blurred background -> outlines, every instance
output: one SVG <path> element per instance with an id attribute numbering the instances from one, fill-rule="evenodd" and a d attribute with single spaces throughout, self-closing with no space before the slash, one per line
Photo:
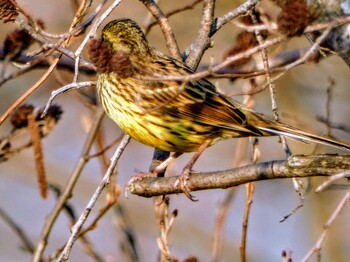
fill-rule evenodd
<path id="1" fill-rule="evenodd" d="M 278 180 L 257 182 L 249 219 L 247 253 L 249 261 L 281 261 L 281 250 L 291 251 L 293 260 L 298 261 L 313 247 L 323 230 L 323 225 L 331 215 L 348 188 L 344 180 L 342 185 L 317 194 L 313 191 L 325 178 L 313 178 L 305 182 L 310 186 L 305 195 L 304 206 L 282 223 L 279 222 L 300 204 L 300 198 L 295 191 L 291 180 Z M 327 129 L 325 125 L 317 121 L 316 116 L 326 116 L 327 88 L 331 78 L 335 81 L 331 111 L 332 122 L 348 124 L 350 112 L 349 69 L 343 61 L 335 55 L 315 64 L 305 64 L 288 72 L 276 82 L 277 100 L 281 118 L 286 122 L 318 134 L 326 134 Z M 233 189 L 205 191 L 193 193 L 199 202 L 192 202 L 183 195 L 171 196 L 170 211 L 177 208 L 179 212 L 169 237 L 171 254 L 182 260 L 191 255 L 195 256 L 201 261 L 212 261 L 213 238 L 219 205 L 229 190 L 234 190 L 234 199 L 230 207 L 224 230 L 222 261 L 238 261 L 245 199 L 245 187 L 241 186 Z M 40 199 L 32 148 L 28 148 L 0 165 L 0 206 L 26 233 L 35 246 L 40 238 L 40 234 L 46 218 L 53 208 L 57 200 L 51 191 L 47 200 Z M 43 140 L 45 165 L 49 182 L 64 188 L 80 156 L 89 127 L 94 119 L 92 111 L 83 106 L 76 97 L 72 93 L 59 96 L 55 102 L 62 106 L 64 112 L 62 118 L 52 133 Z M 126 198 L 122 193 L 120 200 L 124 207 L 129 221 L 134 230 L 141 261 L 157 261 L 158 251 L 156 239 L 159 234 L 152 199 L 130 195 Z M 34 17 L 44 21 L 46 30 L 51 33 L 62 33 L 67 31 L 74 14 L 71 1 L 18 0 L 19 5 Z M 124 261 L 119 248 L 120 232 L 115 223 L 115 214 L 111 210 L 99 223 L 97 228 L 87 236 L 106 261 Z M 331 228 L 322 249 L 323 261 L 347 261 L 350 256 L 349 211 L 348 205 Z M 152 158 L 153 149 L 132 140 L 119 162 L 117 181 L 122 188 L 138 170 L 147 171 Z M 101 167 L 98 159 L 92 159 L 85 168 L 69 201 L 79 217 L 101 180 Z M 238 138 L 218 143 L 204 152 L 193 169 L 202 171 L 232 169 Z M 199 25 L 202 3 L 192 9 L 181 13 L 169 19 L 181 51 L 185 50 L 195 38 Z M 0 93 L 1 100 L 0 109 L 2 113 L 40 78 L 45 69 L 39 69 L 23 75 L 1 86 Z M 232 23 L 228 23 L 213 37 L 214 45 L 204 55 L 200 65 L 220 62 L 235 42 L 235 37 L 240 30 Z M 28 261 L 32 257 L 23 251 L 19 239 L 4 221 L 0 219 L 0 261 Z M 130 0 L 121 2 L 104 24 L 115 18 L 126 17 L 133 19 L 142 27 L 151 14 L 140 1 Z M 54 226 L 45 254 L 49 255 L 66 242 L 70 234 L 70 220 L 62 213 Z M 259 138 L 260 162 L 272 160 L 285 159 L 285 153 L 277 138 Z M 41 107 L 45 105 L 51 92 L 61 86 L 52 75 L 26 102 Z M 332 148 L 289 141 L 293 154 L 330 153 L 345 153 Z M 229 93 L 243 93 L 247 80 L 212 79 L 219 89 Z M 272 116 L 269 91 L 265 90 L 255 95 L 255 110 Z M 154 26 L 147 37 L 153 46 L 167 54 L 164 38 L 158 26 Z M 103 121 L 105 139 L 108 144 L 121 134 L 120 129 L 106 116 Z M 239 1 L 220 1 L 216 3 L 215 16 L 221 16 L 239 5 Z M 169 167 L 168 175 L 179 174 L 192 155 L 185 154 Z M 95 261 L 88 257 L 78 241 L 73 248 L 70 261 Z M 290 41 L 282 48 L 289 49 L 311 46 L 303 36 Z M 160 6 L 164 13 L 191 1 L 161 1 Z M 8 32 L 14 29 L 14 24 L 0 24 L 0 41 L 3 42 Z M 1 138 L 10 133 L 11 127 L 8 120 L 0 126 Z M 339 140 L 350 141 L 350 135 L 336 130 L 332 134 Z M 96 214 L 105 201 L 102 196 L 91 214 Z M 71 82 L 73 76 L 71 72 L 63 71 L 64 81 Z M 94 76 L 81 76 L 81 80 L 94 80 Z M 74 51 L 80 40 L 69 49 Z M 242 101 L 242 96 L 235 96 L 235 100 Z M 111 157 L 114 148 L 107 152 Z M 31 50 L 38 48 L 36 43 Z"/>

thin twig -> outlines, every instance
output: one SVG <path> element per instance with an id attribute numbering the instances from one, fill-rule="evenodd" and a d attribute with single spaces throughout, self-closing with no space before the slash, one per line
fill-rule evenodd
<path id="1" fill-rule="evenodd" d="M 317 241 L 314 246 L 301 261 L 306 262 L 310 260 L 314 253 L 315 254 L 320 254 L 322 246 L 325 240 L 327 233 L 337 217 L 338 217 L 340 213 L 344 208 L 348 201 L 350 201 L 350 192 L 347 192 L 342 199 L 337 207 L 328 220 L 324 226 L 324 230 Z"/>
<path id="2" fill-rule="evenodd" d="M 300 197 L 301 203 L 297 206 L 289 213 L 282 218 L 279 222 L 282 223 L 288 219 L 290 217 L 295 214 L 298 210 L 304 206 L 304 198 Z"/>
<path id="3" fill-rule="evenodd" d="M 36 32 L 33 28 L 24 21 L 22 21 L 19 26 L 24 29 L 28 31 L 31 36 L 36 40 L 42 43 L 46 50 L 47 49 L 53 49 L 58 51 L 68 57 L 72 59 L 76 58 L 75 57 L 74 52 L 71 51 L 63 47 L 62 46 L 63 41 L 68 39 L 74 32 L 71 32 L 73 33 L 67 35 L 67 38 L 61 39 L 56 43 L 54 43 L 50 41 L 41 35 Z M 81 60 L 81 64 L 85 66 L 91 66 L 91 63 L 90 63 L 85 60 Z"/>
<path id="4" fill-rule="evenodd" d="M 210 67 L 210 70 L 195 73 L 185 76 L 176 76 L 160 75 L 154 74 L 154 77 L 138 77 L 142 80 L 149 81 L 180 81 L 187 82 L 199 80 L 207 77 L 211 75 L 216 72 L 218 72 L 228 66 L 233 62 L 250 56 L 263 49 L 274 45 L 283 41 L 286 37 L 280 36 L 266 41 L 262 44 L 247 50 L 244 52 L 228 57 L 221 63 L 214 66 Z"/>
<path id="5" fill-rule="evenodd" d="M 99 108 L 96 112 L 93 125 L 91 127 L 86 140 L 80 157 L 72 173 L 71 177 L 64 188 L 64 191 L 58 200 L 54 208 L 47 218 L 40 237 L 40 240 L 36 248 L 34 255 L 33 262 L 37 262 L 41 261 L 41 258 L 47 244 L 50 233 L 53 226 L 57 218 L 65 204 L 68 199 L 72 196 L 72 192 L 79 177 L 88 160 L 89 160 L 88 156 L 91 148 L 93 144 L 94 139 L 101 122 L 104 115 L 104 112 L 102 108 Z"/>
<path id="6" fill-rule="evenodd" d="M 242 227 L 242 233 L 240 249 L 240 254 L 241 262 L 245 262 L 246 260 L 247 233 L 248 225 L 248 221 L 250 212 L 250 208 L 253 202 L 253 196 L 255 188 L 255 184 L 253 183 L 250 183 L 246 184 L 246 202 L 245 207 L 243 220 Z"/>
<path id="7" fill-rule="evenodd" d="M 103 148 L 99 151 L 90 155 L 89 154 L 89 158 L 93 158 L 103 155 L 103 154 L 114 146 L 121 141 L 121 140 L 123 136 L 123 134 L 122 134 L 113 141 L 108 145 Z"/>
<path id="8" fill-rule="evenodd" d="M 53 71 L 57 65 L 61 57 L 61 55 L 59 55 L 59 56 L 55 58 L 49 68 L 34 85 L 27 90 L 20 98 L 11 105 L 1 117 L 0 120 L 0 126 L 6 118 L 25 100 L 44 83 Z M 70 34 L 69 37 L 62 42 L 62 45 L 64 48 L 68 46 L 71 36 Z M 30 30 L 35 33 L 35 30 L 32 30 L 31 26 L 27 26 L 28 28 L 28 33 Z M 69 31 L 70 32 L 71 32 L 73 28 L 73 24 L 71 24 Z M 26 24 L 23 20 L 22 25 Z"/>
<path id="9" fill-rule="evenodd" d="M 224 226 L 229 213 L 230 207 L 234 198 L 236 190 L 233 188 L 229 190 L 225 196 L 224 200 L 219 203 L 219 210 L 215 220 L 215 227 L 213 243 L 213 252 L 212 258 L 213 256 L 213 261 L 220 261 L 220 259 L 222 252 L 223 240 Z"/>
<path id="10" fill-rule="evenodd" d="M 92 26 L 91 28 L 80 45 L 74 53 L 75 63 L 75 67 L 73 83 L 77 81 L 79 73 L 79 68 L 80 60 L 81 60 L 80 56 L 84 48 L 91 37 L 92 35 L 96 34 L 97 29 L 102 23 L 119 4 L 120 4 L 121 0 L 115 0 L 99 18 Z M 96 11 L 97 12 L 101 9 L 105 1 L 103 1 L 98 7 Z"/>
<path id="11" fill-rule="evenodd" d="M 224 229 L 224 225 L 228 216 L 229 208 L 231 204 L 234 199 L 235 193 L 236 192 L 235 188 L 230 188 L 226 194 L 223 201 L 219 205 L 218 209 L 218 213 L 215 220 L 215 225 L 213 245 L 213 261 L 219 261 L 222 254 L 223 239 Z M 237 140 L 235 154 L 233 160 L 233 166 L 235 167 L 242 166 L 244 162 L 244 154 L 241 152 L 246 152 L 248 148 L 248 143 L 249 139 L 245 138 L 242 138 Z"/>
<path id="12" fill-rule="evenodd" d="M 315 192 L 318 193 L 324 190 L 336 181 L 343 178 L 349 178 L 350 174 L 350 172 L 341 172 L 341 173 L 333 175 L 328 179 L 320 185 L 315 189 Z"/>
<path id="13" fill-rule="evenodd" d="M 182 7 L 174 9 L 175 10 L 170 11 L 164 15 L 168 18 L 181 12 L 186 11 L 192 9 L 198 4 L 204 0 L 192 0 L 192 2 Z M 148 34 L 152 27 L 156 25 L 158 23 L 156 22 L 151 22 L 146 25 L 145 32 L 147 34 Z"/>
<path id="14" fill-rule="evenodd" d="M 215 2 L 214 0 L 204 0 L 201 19 L 200 24 L 200 30 L 198 30 L 197 37 L 187 50 L 186 52 L 187 56 L 186 60 L 186 64 L 193 69 L 196 69 L 200 60 L 202 57 L 205 51 L 210 45 L 210 33 L 214 18 Z"/>
<path id="15" fill-rule="evenodd" d="M 26 252 L 33 253 L 34 249 L 34 246 L 32 242 L 27 235 L 19 225 L 2 209 L 0 207 L 0 216 L 10 227 L 17 235 L 21 241 Z"/>
<path id="16" fill-rule="evenodd" d="M 250 182 L 245 185 L 245 204 L 243 220 L 242 225 L 242 230 L 241 243 L 239 248 L 240 254 L 241 262 L 245 262 L 247 260 L 246 256 L 247 248 L 247 239 L 248 225 L 249 217 L 251 209 L 251 206 L 253 202 L 253 197 L 255 189 L 255 184 L 254 182 Z M 252 161 L 251 161 L 254 165 L 257 162 L 260 156 L 260 152 L 258 146 L 258 141 L 260 141 L 256 138 L 253 138 Z"/>
<path id="17" fill-rule="evenodd" d="M 78 238 L 79 238 L 85 235 L 89 232 L 93 230 L 97 227 L 98 223 L 103 216 L 117 203 L 119 197 L 119 193 L 117 197 L 113 197 L 110 201 L 109 200 L 106 204 L 102 209 L 100 209 L 98 214 L 93 220 L 90 225 L 88 225 L 85 229 L 80 231 L 77 237 Z"/>
<path id="18" fill-rule="evenodd" d="M 78 236 L 79 232 L 86 220 L 103 190 L 110 182 L 110 178 L 117 163 L 125 148 L 130 140 L 130 136 L 125 135 L 118 148 L 111 159 L 110 165 L 101 182 L 95 191 L 95 192 L 91 198 L 84 211 L 79 218 L 76 224 L 72 228 L 72 232 L 70 237 L 63 251 L 57 261 L 67 261 L 69 257 L 70 252 Z"/>
<path id="19" fill-rule="evenodd" d="M 27 99 L 30 95 L 34 93 L 49 76 L 53 71 L 57 64 L 59 60 L 60 59 L 55 59 L 55 60 L 50 66 L 48 69 L 33 86 L 32 86 L 19 98 L 6 110 L 0 118 L 0 125 L 5 121 L 10 114 L 14 112 L 17 107 Z"/>
<path id="20" fill-rule="evenodd" d="M 179 211 L 175 210 L 170 214 L 169 213 L 169 197 L 166 197 L 162 203 L 162 207 L 161 210 L 158 209 L 157 211 L 162 211 L 158 213 L 159 217 L 160 237 L 157 238 L 157 242 L 159 250 L 160 250 L 161 254 L 160 260 L 161 262 L 174 261 L 174 257 L 171 254 L 169 246 L 169 234 L 176 217 L 177 217 L 178 212 Z"/>
<path id="21" fill-rule="evenodd" d="M 330 124 L 331 122 L 331 108 L 333 97 L 333 92 L 335 84 L 335 79 L 331 77 L 329 77 L 328 82 L 329 80 L 329 84 L 327 88 L 327 92 L 326 111 L 326 120 L 327 132 L 327 136 L 330 137 L 332 136 L 332 129 Z"/>
<path id="22" fill-rule="evenodd" d="M 282 72 L 276 75 L 277 76 L 272 77 L 271 81 L 275 82 L 276 81 L 283 76 L 286 72 L 299 65 L 304 63 L 316 52 L 320 45 L 330 32 L 332 28 L 329 24 L 329 26 L 324 32 L 318 37 L 316 42 L 310 47 L 304 55 L 295 61 L 284 66 L 283 67 L 275 68 L 274 71 L 280 71 Z M 263 90 L 270 85 L 267 83 L 263 85 L 259 91 Z"/>
<path id="23" fill-rule="evenodd" d="M 252 182 L 245 184 L 245 205 L 243 218 L 242 227 L 241 244 L 239 248 L 240 254 L 241 262 L 245 262 L 246 260 L 247 239 L 248 225 L 249 217 L 251 209 L 251 206 L 253 202 L 253 197 L 255 189 L 255 184 Z M 258 147 L 259 143 L 259 138 L 251 138 L 253 141 L 252 146 L 250 163 L 256 164 L 259 159 L 260 155 L 260 151 Z M 254 107 L 255 101 L 254 97 L 250 96 L 251 95 L 246 95 L 244 99 L 244 104 L 249 108 Z M 254 82 L 249 82 L 249 88 L 251 89 L 255 87 Z M 255 16 L 252 16 L 254 22 L 255 21 Z M 262 38 L 260 36 L 260 43 L 262 42 Z"/>
<path id="24" fill-rule="evenodd" d="M 251 9 L 258 3 L 258 0 L 248 0 L 238 7 L 230 11 L 222 16 L 215 19 L 215 23 L 213 24 L 210 36 L 214 35 L 221 27 L 233 19 L 241 15 L 245 14 Z"/>
<path id="25" fill-rule="evenodd" d="M 343 131 L 347 133 L 350 133 L 350 126 L 342 123 L 337 123 L 333 122 L 327 123 L 327 119 L 325 117 L 321 116 L 317 116 L 317 120 L 323 123 L 329 124 L 331 128 L 337 129 Z"/>
<path id="26" fill-rule="evenodd" d="M 330 25 L 329 27 L 327 27 L 317 39 L 317 40 L 301 58 L 296 61 L 285 66 L 284 65 L 284 70 L 287 71 L 301 64 L 306 62 L 313 54 L 313 53 L 317 51 L 317 50 L 321 44 L 326 38 L 329 34 L 332 28 Z"/>
<path id="27" fill-rule="evenodd" d="M 80 239 L 82 245 L 86 253 L 93 259 L 97 262 L 102 262 L 104 261 L 103 257 L 99 254 L 97 253 L 90 240 L 85 236 L 81 236 Z M 64 206 L 64 210 L 68 217 L 72 226 L 76 221 L 76 213 L 72 205 L 66 202 Z M 51 184 L 50 189 L 54 191 L 56 194 L 58 199 L 61 195 L 61 190 L 60 188 L 56 186 Z M 50 256 L 49 261 L 50 261 L 56 258 L 63 249 L 63 247 L 57 250 Z"/>
<path id="28" fill-rule="evenodd" d="M 172 57 L 173 57 L 181 61 L 181 55 L 172 29 L 166 16 L 165 15 L 156 3 L 152 0 L 141 0 L 141 1 L 155 18 L 158 22 L 163 33 L 166 41 L 166 45 Z"/>
<path id="29" fill-rule="evenodd" d="M 131 225 L 130 218 L 129 220 L 127 216 L 123 206 L 119 203 L 117 203 L 114 208 L 115 214 L 114 219 L 115 223 L 118 227 L 122 233 L 122 237 L 120 241 L 121 250 L 123 251 L 124 257 L 126 257 L 127 258 L 129 262 L 136 262 L 140 261 L 138 253 L 137 244 L 135 233 Z"/>
<path id="30" fill-rule="evenodd" d="M 64 93 L 70 91 L 74 89 L 78 89 L 82 87 L 93 86 L 97 85 L 95 81 L 88 81 L 86 82 L 72 83 L 62 87 L 56 90 L 52 91 L 52 92 L 48 101 L 42 114 L 42 118 L 43 117 L 47 114 L 47 112 L 50 106 L 53 102 L 54 100 L 59 94 Z"/>
<path id="31" fill-rule="evenodd" d="M 271 104 L 272 108 L 272 112 L 275 120 L 279 122 L 279 116 L 277 103 L 276 94 L 276 87 L 274 82 L 271 77 L 270 69 L 270 65 L 268 57 L 268 54 L 266 49 L 262 49 L 261 52 L 262 59 L 265 73 L 266 81 L 269 88 Z M 292 154 L 290 150 L 285 137 L 281 136 L 280 135 L 281 142 L 287 158 L 291 156 Z M 256 36 L 257 41 L 261 46 L 263 42 L 264 41 L 262 36 L 261 35 L 260 31 L 256 30 L 254 32 Z M 254 13 L 252 11 L 250 15 L 254 24 L 258 23 L 257 19 Z"/>

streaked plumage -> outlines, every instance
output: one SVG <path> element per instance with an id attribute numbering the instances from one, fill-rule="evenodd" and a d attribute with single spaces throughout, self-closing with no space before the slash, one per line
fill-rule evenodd
<path id="1" fill-rule="evenodd" d="M 180 62 L 157 51 L 150 46 L 138 25 L 130 19 L 118 19 L 109 23 L 103 28 L 101 41 L 106 46 L 111 45 L 112 54 L 111 61 L 106 68 L 102 70 L 97 58 L 93 59 L 97 51 L 91 56 L 99 71 L 97 84 L 97 88 L 101 102 L 108 115 L 128 134 L 136 140 L 146 145 L 173 152 L 190 152 L 197 151 L 204 142 L 210 141 L 210 146 L 221 139 L 239 137 L 281 135 L 297 139 L 325 144 L 349 149 L 349 145 L 308 133 L 266 118 L 235 101 L 217 92 L 213 84 L 205 79 L 186 83 L 178 81 L 152 81 L 144 79 L 165 76 L 190 75 L 193 71 Z"/>

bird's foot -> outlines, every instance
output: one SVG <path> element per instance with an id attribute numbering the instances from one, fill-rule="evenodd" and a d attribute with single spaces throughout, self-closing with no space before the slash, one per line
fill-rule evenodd
<path id="1" fill-rule="evenodd" d="M 190 194 L 190 188 L 188 187 L 188 183 L 187 183 L 189 179 L 190 175 L 191 169 L 190 167 L 185 167 L 182 173 L 175 183 L 174 186 L 176 187 L 180 187 L 184 194 L 192 201 L 198 201 L 194 196 Z"/>

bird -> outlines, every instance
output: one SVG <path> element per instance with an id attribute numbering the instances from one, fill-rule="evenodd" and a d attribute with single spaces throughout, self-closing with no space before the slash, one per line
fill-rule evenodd
<path id="1" fill-rule="evenodd" d="M 350 145 L 328 138 L 309 133 L 260 114 L 218 91 L 214 85 L 206 78 L 195 80 L 184 80 L 189 76 L 195 72 L 181 61 L 162 53 L 151 46 L 142 30 L 135 21 L 127 18 L 120 18 L 110 22 L 103 28 L 100 39 L 93 38 L 89 44 L 89 53 L 90 59 L 97 69 L 97 92 L 102 105 L 106 113 L 128 135 L 145 145 L 171 152 L 175 152 L 176 156 L 186 152 L 199 152 L 223 139 L 246 137 L 258 137 L 279 135 L 303 141 L 324 144 L 350 150 Z M 200 154 L 198 154 L 193 157 L 193 162 L 186 166 L 180 178 L 181 187 L 186 195 L 190 196 L 186 183 L 189 177 L 190 169 Z M 183 77 L 184 81 L 178 80 L 167 80 L 166 76 Z"/>

